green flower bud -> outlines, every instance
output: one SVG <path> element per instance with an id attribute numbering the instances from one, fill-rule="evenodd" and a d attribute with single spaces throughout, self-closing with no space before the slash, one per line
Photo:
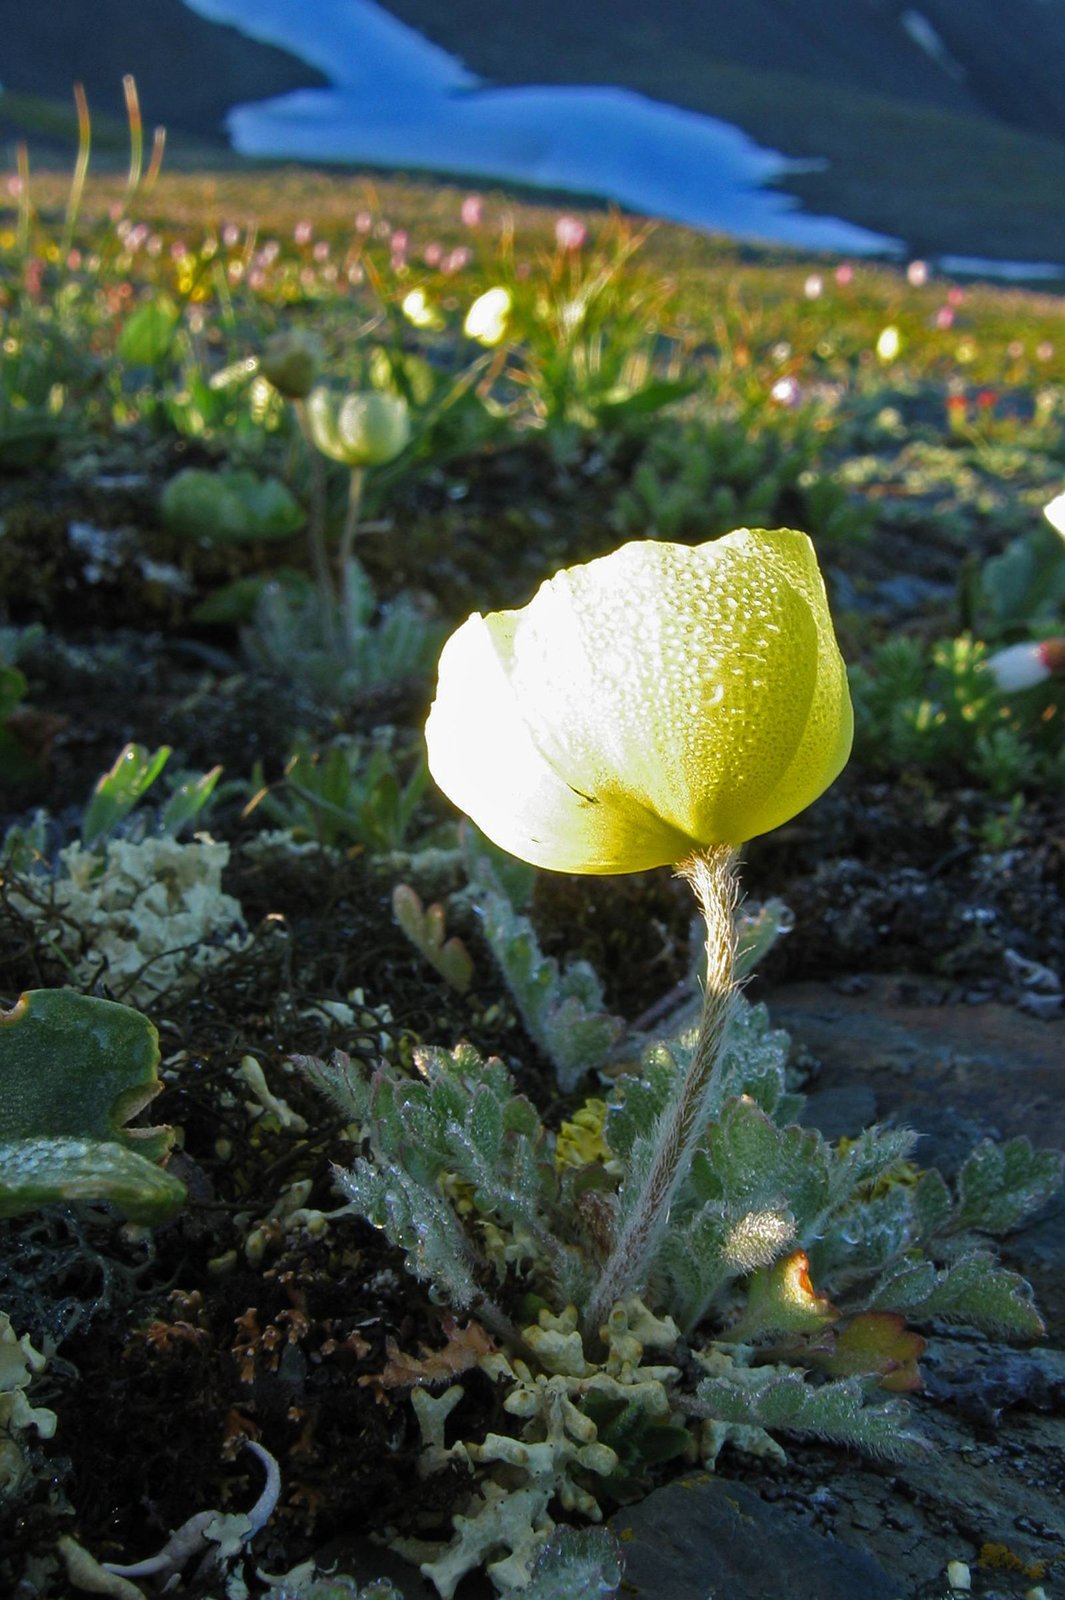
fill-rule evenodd
<path id="1" fill-rule="evenodd" d="M 259 363 L 262 374 L 285 398 L 295 400 L 305 398 L 313 387 L 324 357 L 324 350 L 320 339 L 308 330 L 290 329 L 272 335 L 264 344 Z"/>
<path id="2" fill-rule="evenodd" d="M 354 469 L 384 465 L 400 454 L 410 439 L 410 424 L 407 404 L 402 398 L 375 390 L 339 395 L 320 385 L 310 393 L 307 402 L 307 416 L 311 438 L 318 450 L 328 457 Z"/>

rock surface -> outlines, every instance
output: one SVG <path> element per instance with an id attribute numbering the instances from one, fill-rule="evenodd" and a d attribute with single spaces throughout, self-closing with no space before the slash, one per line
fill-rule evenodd
<path id="1" fill-rule="evenodd" d="M 800 1595 L 806 1600 L 896 1600 L 897 1587 L 874 1559 L 840 1540 L 815 1533 L 796 1516 L 765 1503 L 758 1494 L 740 1483 L 706 1475 L 683 1479 L 617 1514 L 609 1523 L 622 1542 L 625 1560 L 624 1592 L 628 1600 L 761 1600 Z"/>

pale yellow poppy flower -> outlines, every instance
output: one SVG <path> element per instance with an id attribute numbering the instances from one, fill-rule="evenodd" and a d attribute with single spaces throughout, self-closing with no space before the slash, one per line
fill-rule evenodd
<path id="1" fill-rule="evenodd" d="M 594 562 L 560 571 L 520 610 L 473 615 L 450 637 L 440 657 L 438 690 L 426 729 L 430 769 L 442 791 L 500 847 L 542 868 L 590 874 L 625 873 L 677 861 L 708 846 L 740 843 L 780 825 L 810 804 L 837 776 L 849 755 L 853 725 L 847 682 L 812 544 L 804 533 L 787 530 L 736 532 L 698 547 L 637 540 Z"/>

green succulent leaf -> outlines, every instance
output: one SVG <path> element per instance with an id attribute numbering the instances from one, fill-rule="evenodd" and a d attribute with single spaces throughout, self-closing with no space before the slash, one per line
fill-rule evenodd
<path id="1" fill-rule="evenodd" d="M 159 1092 L 157 1031 L 144 1016 L 130 1008 L 67 990 L 38 990 L 25 992 L 13 1009 L 0 1015 L 0 1215 L 17 1215 L 47 1203 L 83 1199 L 109 1200 L 134 1221 L 156 1222 L 171 1214 L 185 1199 L 184 1185 L 158 1167 L 174 1137 L 168 1128 L 129 1128 L 126 1124 Z"/>
<path id="2" fill-rule="evenodd" d="M 271 477 L 261 478 L 249 470 L 215 471 L 187 468 L 170 480 L 162 493 L 161 508 L 164 521 L 172 532 L 186 538 L 224 544 L 288 539 L 302 527 L 306 518 L 298 501 L 280 480 Z"/>
<path id="3" fill-rule="evenodd" d="M 118 354 L 121 360 L 135 366 L 156 366 L 165 360 L 173 344 L 180 318 L 177 308 L 166 296 L 156 296 L 135 310 L 123 328 L 118 341 Z"/>
<path id="4" fill-rule="evenodd" d="M 141 744 L 127 743 L 118 754 L 112 767 L 97 781 L 82 818 L 82 841 L 90 849 L 109 835 L 120 821 L 132 811 L 163 770 L 172 752 L 170 746 L 162 746 L 152 754 Z"/>

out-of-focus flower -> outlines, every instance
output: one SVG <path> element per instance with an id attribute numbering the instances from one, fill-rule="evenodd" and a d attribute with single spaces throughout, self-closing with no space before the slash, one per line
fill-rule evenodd
<path id="1" fill-rule="evenodd" d="M 400 454 L 410 439 L 410 422 L 407 403 L 400 397 L 373 390 L 338 395 L 322 385 L 313 389 L 307 399 L 307 419 L 313 444 L 325 455 L 353 469 L 385 465 Z"/>
<path id="2" fill-rule="evenodd" d="M 804 533 L 742 530 L 696 548 L 648 540 L 627 544 L 608 556 L 555 574 L 522 610 L 470 616 L 443 647 L 436 698 L 426 728 L 430 769 L 442 790 L 497 844 L 540 867 L 591 874 L 623 873 L 679 861 L 699 848 L 737 843 L 778 826 L 811 803 L 839 775 L 850 750 L 853 722 L 846 677 L 813 547 Z"/>
<path id="3" fill-rule="evenodd" d="M 430 242 L 424 249 L 422 255 L 422 259 L 427 266 L 434 268 L 438 266 L 443 256 L 443 248 L 438 242 Z"/>
<path id="4" fill-rule="evenodd" d="M 313 231 L 313 226 L 311 222 L 307 220 L 302 220 L 297 222 L 294 228 L 293 233 L 294 242 L 299 245 L 305 245 L 310 241 Z"/>
<path id="5" fill-rule="evenodd" d="M 1059 534 L 1065 538 L 1065 492 L 1056 497 L 1043 508 L 1043 514 Z"/>
<path id="6" fill-rule="evenodd" d="M 584 248 L 588 238 L 588 230 L 584 223 L 578 218 L 570 214 L 562 214 L 556 221 L 554 233 L 557 246 L 562 252 L 575 253 Z"/>
<path id="7" fill-rule="evenodd" d="M 469 195 L 463 200 L 460 210 L 460 218 L 463 225 L 471 229 L 479 227 L 483 220 L 483 202 L 481 197 L 477 195 Z"/>
<path id="8" fill-rule="evenodd" d="M 896 359 L 901 349 L 901 340 L 898 328 L 893 325 L 888 325 L 881 332 L 876 343 L 876 354 L 879 360 L 886 363 Z"/>
<path id="9" fill-rule="evenodd" d="M 498 345 L 504 338 L 512 305 L 511 294 L 502 286 L 489 289 L 475 300 L 470 307 L 464 321 L 464 331 L 467 336 L 488 347 Z"/>
<path id="10" fill-rule="evenodd" d="M 934 320 L 935 326 L 938 330 L 943 331 L 947 330 L 954 324 L 954 310 L 949 306 L 943 306 L 937 309 Z"/>
<path id="11" fill-rule="evenodd" d="M 913 286 L 918 287 L 923 286 L 928 283 L 929 273 L 927 263 L 919 259 L 914 259 L 908 265 L 906 271 L 907 280 Z"/>
<path id="12" fill-rule="evenodd" d="M 1036 359 L 1042 362 L 1046 362 L 1052 359 L 1054 354 L 1054 347 L 1052 343 L 1048 341 L 1042 341 L 1036 346 L 1035 353 Z"/>
<path id="13" fill-rule="evenodd" d="M 949 305 L 956 308 L 964 302 L 965 298 L 965 291 L 957 285 L 953 285 L 947 289 L 946 299 Z"/>
<path id="14" fill-rule="evenodd" d="M 301 399 L 307 396 L 315 383 L 324 358 L 324 348 L 318 336 L 307 329 L 288 329 L 271 335 L 264 345 L 259 362 L 260 373 L 284 396 L 290 399 Z"/>
<path id="15" fill-rule="evenodd" d="M 373 216 L 369 211 L 363 210 L 356 213 L 354 220 L 355 229 L 361 235 L 367 235 L 371 232 L 373 225 Z"/>
<path id="16" fill-rule="evenodd" d="M 853 281 L 854 271 L 853 266 L 849 263 L 844 262 L 839 265 L 835 272 L 835 278 L 837 283 L 841 286 L 847 286 Z"/>
<path id="17" fill-rule="evenodd" d="M 957 392 L 947 395 L 946 404 L 948 426 L 951 432 L 957 434 L 964 432 L 968 425 L 968 400 L 964 393 Z"/>
<path id="18" fill-rule="evenodd" d="M 413 326 L 423 329 L 439 330 L 445 326 L 444 319 L 431 303 L 423 287 L 409 291 L 401 303 L 401 309 L 404 316 Z"/>
<path id="19" fill-rule="evenodd" d="M 451 250 L 441 261 L 440 268 L 443 275 L 451 276 L 465 269 L 472 259 L 472 253 L 466 246 L 458 246 Z"/>
<path id="20" fill-rule="evenodd" d="M 812 300 L 820 298 L 823 292 L 823 277 L 819 274 L 811 274 L 806 277 L 804 284 L 804 294 L 807 299 Z"/>
<path id="21" fill-rule="evenodd" d="M 801 389 L 797 379 L 792 376 L 787 376 L 779 379 L 773 384 L 770 393 L 773 400 L 789 409 L 797 406 L 801 398 Z"/>
<path id="22" fill-rule="evenodd" d="M 986 665 L 1000 691 L 1009 693 L 1039 685 L 1053 676 L 1065 674 L 1065 638 L 1053 638 L 1040 641 L 1024 642 L 1010 646 L 987 658 Z"/>

